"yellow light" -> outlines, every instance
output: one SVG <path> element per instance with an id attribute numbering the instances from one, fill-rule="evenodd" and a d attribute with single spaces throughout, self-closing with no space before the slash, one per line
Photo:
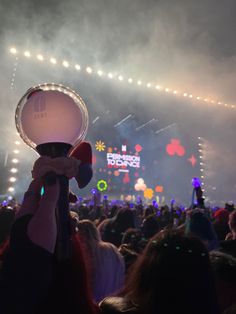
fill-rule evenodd
<path id="1" fill-rule="evenodd" d="M 63 61 L 62 64 L 64 67 L 69 67 L 69 65 L 68 61 Z"/>
<path id="2" fill-rule="evenodd" d="M 15 154 L 19 154 L 20 151 L 17 149 L 13 150 L 13 151 Z"/>
<path id="3" fill-rule="evenodd" d="M 226 103 L 223 105 L 226 107 L 229 105 Z"/>
<path id="4" fill-rule="evenodd" d="M 169 88 L 165 88 L 165 92 L 169 92 Z"/>
<path id="5" fill-rule="evenodd" d="M 18 171 L 16 168 L 12 168 L 10 171 L 10 172 L 15 173 L 19 172 Z"/>
<path id="6" fill-rule="evenodd" d="M 112 73 L 108 73 L 108 76 L 111 80 L 113 78 L 113 74 Z"/>
<path id="7" fill-rule="evenodd" d="M 132 77 L 131 79 L 130 77 L 128 80 L 129 83 L 132 83 L 133 81 Z"/>
<path id="8" fill-rule="evenodd" d="M 9 192 L 13 192 L 15 189 L 13 187 L 9 187 L 8 190 Z"/>
<path id="9" fill-rule="evenodd" d="M 17 51 L 15 47 L 11 47 L 10 49 L 10 53 L 15 54 L 17 53 Z"/>
<path id="10" fill-rule="evenodd" d="M 31 55 L 29 51 L 25 51 L 24 54 L 25 57 L 30 57 Z"/>
<path id="11" fill-rule="evenodd" d="M 160 90 L 161 86 L 160 88 L 160 85 L 156 85 L 155 88 L 158 90 Z"/>
<path id="12" fill-rule="evenodd" d="M 193 98 L 193 95 L 191 94 L 190 93 L 189 98 Z"/>
<path id="13" fill-rule="evenodd" d="M 173 94 L 177 94 L 179 92 L 175 90 L 174 89 Z"/>
<path id="14" fill-rule="evenodd" d="M 13 142 L 17 145 L 20 145 L 20 142 L 18 141 Z"/>
<path id="15" fill-rule="evenodd" d="M 103 75 L 103 72 L 100 70 L 98 70 L 97 73 L 100 77 L 101 76 Z"/>
<path id="16" fill-rule="evenodd" d="M 235 106 L 233 105 L 231 105 L 231 108 L 235 108 Z"/>
<path id="17" fill-rule="evenodd" d="M 139 85 L 143 84 L 142 83 L 141 80 L 138 80 L 137 83 Z"/>
<path id="18" fill-rule="evenodd" d="M 202 174 L 201 178 L 204 179 L 205 178 Z"/>
<path id="19" fill-rule="evenodd" d="M 92 68 L 91 67 L 87 67 L 86 69 L 87 73 L 91 74 L 92 72 Z"/>
<path id="20" fill-rule="evenodd" d="M 216 102 L 213 100 L 210 102 L 213 104 Z"/>
<path id="21" fill-rule="evenodd" d="M 217 103 L 220 105 L 223 103 L 219 102 Z"/>
<path id="22" fill-rule="evenodd" d="M 12 160 L 13 163 L 18 163 L 19 161 L 19 160 L 15 158 L 13 159 Z"/>
<path id="23" fill-rule="evenodd" d="M 151 86 L 150 82 L 149 84 L 148 82 L 147 87 L 150 88 Z"/>
<path id="24" fill-rule="evenodd" d="M 195 98 L 198 100 L 200 100 L 200 97 L 198 96 Z"/>
<path id="25" fill-rule="evenodd" d="M 123 76 L 120 75 L 118 78 L 120 81 L 123 81 Z"/>
<path id="26" fill-rule="evenodd" d="M 208 99 L 206 98 L 203 100 L 206 102 L 208 102 Z"/>
<path id="27" fill-rule="evenodd" d="M 10 177 L 9 181 L 12 182 L 16 182 L 17 179 L 14 177 Z"/>
<path id="28" fill-rule="evenodd" d="M 184 93 L 183 96 L 186 97 L 189 95 L 186 93 Z"/>
<path id="29" fill-rule="evenodd" d="M 76 64 L 75 67 L 76 70 L 80 70 L 81 68 L 79 64 Z"/>
<path id="30" fill-rule="evenodd" d="M 38 60 L 43 61 L 44 59 L 44 57 L 40 54 L 38 54 L 37 57 Z"/>
<path id="31" fill-rule="evenodd" d="M 52 64 L 56 64 L 57 62 L 58 61 L 54 58 L 52 57 L 51 56 L 50 61 Z"/>

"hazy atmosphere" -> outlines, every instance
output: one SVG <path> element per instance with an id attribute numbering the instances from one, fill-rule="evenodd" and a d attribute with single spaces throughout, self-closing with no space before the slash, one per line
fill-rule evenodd
<path id="1" fill-rule="evenodd" d="M 10 1 L 0 0 L 0 28 L 1 104 L 1 168 L 5 177 L 1 181 L 1 190 L 4 195 L 5 179 L 8 175 L 6 156 L 9 152 L 9 143 L 13 140 L 15 107 L 20 98 L 31 85 L 53 79 L 58 83 L 62 82 L 78 91 L 84 99 L 95 106 L 91 109 L 90 122 L 94 120 L 99 112 L 104 112 L 108 109 L 118 117 L 114 124 L 129 114 L 136 113 L 135 128 L 153 118 L 159 119 L 159 124 L 152 127 L 154 132 L 174 123 L 183 123 L 193 137 L 202 136 L 206 144 L 205 159 L 205 169 L 210 191 L 231 190 L 220 196 L 210 196 L 210 199 L 235 201 L 236 181 L 235 161 L 236 147 L 234 138 L 236 127 L 235 119 L 236 115 L 236 43 L 235 39 L 236 23 L 236 4 L 234 0 L 217 1 L 209 0 L 182 0 L 178 1 L 162 0 L 98 0 L 36 1 L 32 0 Z M 89 66 L 97 71 L 101 69 L 105 73 L 113 73 L 114 77 L 122 76 L 127 81 L 129 77 L 151 86 L 157 85 L 166 89 L 158 98 L 159 108 L 155 110 L 155 95 L 146 90 L 141 93 L 136 91 L 137 87 L 131 89 L 120 87 L 118 80 L 103 84 L 83 78 L 77 80 L 74 75 L 63 69 L 51 70 L 33 61 L 26 62 L 23 54 L 28 49 L 32 55 L 41 54 L 48 58 L 53 57 L 57 59 L 80 64 L 82 69 Z M 121 104 L 129 103 L 128 112 L 120 113 L 116 106 L 112 107 L 112 91 Z M 12 46 L 20 51 L 16 58 L 8 52 Z M 88 134 L 91 140 L 97 140 L 91 127 Z M 182 95 L 177 98 L 166 94 L 174 91 Z M 137 115 L 137 106 L 146 113 Z M 202 100 L 197 102 L 196 96 Z M 184 98 L 185 92 L 189 99 Z M 108 102 L 107 94 L 111 95 Z M 30 164 L 27 170 L 30 174 Z"/>

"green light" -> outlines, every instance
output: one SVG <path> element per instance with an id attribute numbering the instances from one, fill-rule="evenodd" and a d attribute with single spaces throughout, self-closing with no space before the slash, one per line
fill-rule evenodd
<path id="1" fill-rule="evenodd" d="M 108 186 L 106 181 L 104 180 L 99 180 L 97 184 L 97 186 L 98 190 L 102 192 L 106 190 Z"/>

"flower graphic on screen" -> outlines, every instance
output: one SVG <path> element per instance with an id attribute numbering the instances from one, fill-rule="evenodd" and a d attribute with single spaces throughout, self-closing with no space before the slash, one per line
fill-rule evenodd
<path id="1" fill-rule="evenodd" d="M 185 155 L 185 149 L 183 145 L 182 147 L 180 140 L 178 139 L 171 139 L 171 143 L 170 143 L 166 146 L 166 150 L 169 155 L 172 156 L 176 155 L 181 156 L 181 157 Z"/>
<path id="2" fill-rule="evenodd" d="M 153 195 L 153 189 L 149 188 L 148 188 L 144 191 L 144 197 L 148 199 L 152 199 Z"/>
<path id="3" fill-rule="evenodd" d="M 100 140 L 101 141 L 97 141 L 95 145 L 96 150 L 100 151 L 98 152 L 104 151 L 106 146 L 105 147 L 105 143 Z"/>

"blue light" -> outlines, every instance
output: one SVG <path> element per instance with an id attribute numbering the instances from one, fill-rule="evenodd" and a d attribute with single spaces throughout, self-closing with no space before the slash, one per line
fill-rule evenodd
<path id="1" fill-rule="evenodd" d="M 201 186 L 201 182 L 199 178 L 194 177 L 192 180 L 192 186 L 195 188 L 197 188 Z"/>

